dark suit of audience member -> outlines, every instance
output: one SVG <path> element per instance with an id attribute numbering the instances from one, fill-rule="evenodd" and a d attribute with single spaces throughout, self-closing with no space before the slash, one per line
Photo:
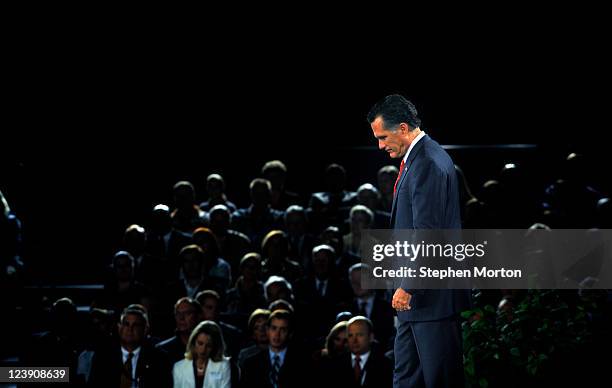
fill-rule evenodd
<path id="1" fill-rule="evenodd" d="M 247 317 L 256 309 L 265 307 L 267 304 L 264 296 L 263 283 L 258 280 L 261 269 L 261 256 L 256 253 L 249 253 L 244 256 L 240 263 L 240 276 L 236 282 L 236 286 L 228 291 L 225 298 L 225 313 L 232 315 L 237 319 L 246 322 Z"/>
<path id="2" fill-rule="evenodd" d="M 110 278 L 104 285 L 104 289 L 101 297 L 94 302 L 95 307 L 109 309 L 113 310 L 117 314 L 129 305 L 134 303 L 148 305 L 150 300 L 151 292 L 142 284 L 135 280 L 134 275 L 135 261 L 131 254 L 125 251 L 119 251 L 114 255 L 111 270 Z"/>
<path id="3" fill-rule="evenodd" d="M 312 251 L 312 272 L 308 275 L 297 282 L 295 289 L 298 310 L 309 323 L 306 335 L 314 339 L 326 336 L 335 319 L 336 311 L 342 298 L 342 286 L 336 277 L 331 276 L 335 262 L 335 252 L 331 246 L 325 245 L 318 245 Z"/>
<path id="4" fill-rule="evenodd" d="M 270 182 L 264 179 L 259 178 L 252 181 L 250 185 L 251 205 L 247 208 L 240 209 L 233 213 L 232 218 L 232 224 L 233 228 L 247 235 L 254 247 L 258 247 L 266 234 L 273 229 L 280 229 L 282 225 L 283 212 L 271 208 L 270 204 L 271 188 Z"/>
<path id="5" fill-rule="evenodd" d="M 333 372 L 329 381 L 329 387 L 363 387 L 390 388 L 393 383 L 393 369 L 390 360 L 381 353 L 374 350 L 371 345 L 374 339 L 372 333 L 372 323 L 366 318 L 362 316 L 357 316 L 348 321 L 347 326 L 347 331 L 348 345 L 350 353 L 338 356 L 332 363 Z"/>
<path id="6" fill-rule="evenodd" d="M 370 319 L 374 325 L 373 334 L 384 350 L 387 350 L 391 344 L 390 342 L 394 334 L 394 312 L 387 300 L 372 290 L 366 290 L 361 287 L 360 279 L 361 277 L 361 263 L 351 266 L 350 273 L 351 286 L 353 290 L 353 299 L 349 310 L 356 315 L 361 315 Z"/>
<path id="7" fill-rule="evenodd" d="M 137 267 L 136 278 L 150 280 L 154 285 L 157 292 L 165 285 L 177 279 L 179 270 L 178 259 L 178 255 L 182 248 L 192 243 L 191 238 L 191 232 L 184 233 L 172 228 L 172 221 L 169 207 L 163 204 L 159 204 L 154 207 L 146 232 L 145 261 L 142 263 L 141 268 Z"/>
<path id="8" fill-rule="evenodd" d="M 126 309 L 123 313 L 118 327 L 119 343 L 111 344 L 105 349 L 96 352 L 93 358 L 89 386 L 102 388 L 125 387 L 131 387 L 133 383 L 137 383 L 140 388 L 153 387 L 168 387 L 172 386 L 171 366 L 161 352 L 146 342 L 146 334 L 148 327 L 148 319 L 142 310 L 132 309 Z"/>
<path id="9" fill-rule="evenodd" d="M 163 352 L 172 364 L 183 359 L 189 337 L 192 331 L 201 320 L 201 305 L 195 299 L 184 297 L 178 300 L 175 305 L 174 310 L 175 321 L 176 325 L 175 330 L 175 335 L 158 343 L 155 347 Z"/>
<path id="10" fill-rule="evenodd" d="M 245 360 L 240 386 L 242 388 L 264 388 L 289 387 L 293 388 L 310 387 L 310 361 L 304 358 L 304 353 L 292 347 L 289 343 L 291 335 L 291 313 L 286 310 L 277 310 L 272 313 L 268 320 L 267 331 L 269 342 L 269 348 Z"/>
<path id="11" fill-rule="evenodd" d="M 244 255 L 253 250 L 250 239 L 243 233 L 230 229 L 231 219 L 231 213 L 225 205 L 217 205 L 210 210 L 210 228 L 216 236 L 219 243 L 220 255 L 230 264 L 232 271 L 232 279 L 237 279 L 239 275 L 239 264 Z"/>
<path id="12" fill-rule="evenodd" d="M 309 270 L 311 265 L 311 255 L 312 249 L 316 244 L 316 237 L 307 232 L 308 228 L 306 214 L 306 212 L 303 207 L 295 205 L 287 208 L 284 218 L 285 229 L 289 243 L 289 256 L 298 262 L 304 269 Z"/>
<path id="13" fill-rule="evenodd" d="M 70 367 L 70 382 L 77 382 L 76 376 L 78 353 L 82 345 L 82 335 L 81 330 L 84 322 L 80 322 L 75 305 L 69 298 L 61 298 L 52 305 L 50 312 L 50 330 L 34 335 L 30 343 L 21 347 L 24 351 L 22 358 L 23 366 L 55 366 Z"/>

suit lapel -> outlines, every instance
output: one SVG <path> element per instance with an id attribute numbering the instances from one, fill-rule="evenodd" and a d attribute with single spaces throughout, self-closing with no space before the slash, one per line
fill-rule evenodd
<path id="1" fill-rule="evenodd" d="M 403 170 L 399 181 L 397 187 L 396 192 L 393 199 L 391 217 L 391 223 L 390 227 L 393 228 L 394 222 L 395 222 L 397 197 L 404 180 L 407 175 L 407 173 L 411 166 L 413 161 L 422 148 L 425 141 L 428 140 L 428 135 L 424 135 L 417 143 L 410 152 Z"/>

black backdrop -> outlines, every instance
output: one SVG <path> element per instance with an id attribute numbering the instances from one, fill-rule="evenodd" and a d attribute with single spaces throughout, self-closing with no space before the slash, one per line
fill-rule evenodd
<path id="1" fill-rule="evenodd" d="M 477 145 L 523 143 L 539 145 L 528 158 L 541 164 L 538 170 L 551 177 L 563 154 L 574 149 L 585 151 L 600 164 L 605 164 L 605 110 L 610 98 L 596 91 L 610 84 L 598 54 L 582 58 L 583 68 L 567 61 L 564 52 L 524 52 L 497 50 L 454 59 L 455 50 L 435 56 L 376 55 L 371 50 L 354 52 L 293 48 L 273 53 L 252 47 L 245 51 L 229 45 L 219 51 L 200 47 L 196 54 L 151 47 L 144 51 L 124 45 L 120 48 L 89 46 L 74 48 L 41 44 L 26 55 L 13 57 L 11 76 L 7 83 L 6 118 L 2 139 L 1 188 L 24 224 L 24 235 L 33 279 L 84 281 L 95 280 L 120 240 L 122 230 L 131 223 L 144 223 L 153 204 L 169 201 L 171 186 L 180 179 L 192 179 L 200 193 L 205 175 L 220 171 L 227 179 L 228 189 L 240 206 L 247 203 L 247 186 L 266 160 L 281 158 L 290 168 L 290 187 L 303 193 L 322 189 L 320 175 L 326 163 L 339 162 L 349 169 L 349 189 L 365 181 L 373 181 L 375 170 L 387 162 L 384 155 L 377 153 L 365 116 L 370 105 L 388 93 L 402 93 L 418 106 L 425 130 L 443 144 Z M 499 169 L 504 157 L 526 157 L 519 154 L 465 152 L 459 156 L 470 168 L 466 172 L 476 185 Z M 604 182 L 604 171 L 598 171 L 599 181 Z"/>

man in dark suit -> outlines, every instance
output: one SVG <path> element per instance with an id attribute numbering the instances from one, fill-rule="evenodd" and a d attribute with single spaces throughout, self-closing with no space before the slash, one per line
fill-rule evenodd
<path id="1" fill-rule="evenodd" d="M 193 330 L 201 320 L 201 311 L 202 307 L 198 301 L 189 297 L 182 297 L 174 304 L 174 314 L 176 327 L 175 330 L 175 335 L 158 343 L 155 347 L 163 353 L 169 361 L 173 364 L 183 359 L 187 346 L 188 340 Z"/>
<path id="2" fill-rule="evenodd" d="M 348 321 L 347 326 L 347 336 L 350 353 L 344 354 L 334 360 L 332 372 L 327 383 L 329 387 L 371 387 L 390 388 L 392 385 L 392 368 L 391 361 L 381 352 L 377 352 L 372 346 L 374 341 L 373 330 L 373 324 L 369 319 L 363 316 L 355 316 Z"/>
<path id="3" fill-rule="evenodd" d="M 349 268 L 349 279 L 353 295 L 353 299 L 349 309 L 354 315 L 361 315 L 371 320 L 374 326 L 373 333 L 379 347 L 385 350 L 389 349 L 394 329 L 394 311 L 389 305 L 387 300 L 372 290 L 365 289 L 361 287 L 361 281 L 362 271 L 367 271 L 367 266 L 362 263 L 357 263 Z"/>
<path id="4" fill-rule="evenodd" d="M 292 314 L 287 310 L 275 310 L 268 319 L 267 332 L 269 343 L 268 350 L 260 352 L 245 360 L 240 383 L 240 388 L 292 388 L 309 387 L 309 362 L 304 356 L 305 352 L 301 352 L 289 344 L 292 332 Z"/>
<path id="5" fill-rule="evenodd" d="M 458 181 L 453 162 L 443 148 L 422 131 L 416 109 L 412 103 L 400 95 L 390 95 L 375 104 L 370 111 L 367 118 L 380 149 L 388 152 L 391 158 L 401 159 L 400 172 L 396 181 L 391 216 L 391 228 L 396 229 L 461 229 Z M 395 342 L 395 358 L 394 387 L 463 387 L 462 346 L 459 313 L 469 307 L 469 290 L 431 290 L 413 289 L 406 278 L 394 292 L 392 307 L 397 310 L 400 323 Z"/>
<path id="6" fill-rule="evenodd" d="M 148 329 L 148 316 L 140 309 L 128 307 L 123 311 L 118 328 L 119 344 L 112 344 L 106 349 L 97 351 L 93 357 L 91 374 L 89 382 L 89 386 L 109 388 L 115 387 L 124 388 L 135 386 L 143 388 L 150 387 L 170 387 L 172 383 L 171 366 L 166 358 L 156 349 L 147 343 L 146 336 Z"/>

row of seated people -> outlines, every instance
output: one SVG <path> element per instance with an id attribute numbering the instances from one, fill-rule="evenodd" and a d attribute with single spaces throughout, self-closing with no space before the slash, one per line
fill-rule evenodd
<path id="1" fill-rule="evenodd" d="M 180 297 L 202 298 L 201 302 L 206 309 L 207 319 L 216 320 L 217 316 L 241 330 L 245 330 L 249 313 L 258 308 L 265 308 L 279 299 L 286 300 L 294 306 L 298 317 L 308 317 L 308 330 L 316 337 L 325 332 L 338 312 L 345 311 L 359 313 L 373 320 L 377 328 L 377 337 L 388 348 L 393 332 L 393 311 L 388 302 L 384 291 L 366 290 L 361 287 L 360 280 L 364 264 L 355 261 L 337 266 L 336 251 L 331 245 L 323 244 L 313 247 L 311 270 L 303 276 L 299 266 L 293 262 L 291 268 L 281 264 L 278 268 L 265 265 L 258 253 L 247 253 L 240 262 L 240 274 L 235 287 L 228 290 L 211 287 L 218 284 L 202 275 L 203 250 L 198 245 L 192 244 L 183 248 L 179 255 L 181 280 L 166 285 L 161 292 L 151 292 L 134 280 L 134 259 L 128 252 L 122 251 L 115 255 L 113 264 L 114 280 L 104 291 L 103 295 L 92 303 L 93 307 L 120 311 L 129 304 L 138 303 L 145 305 L 150 312 L 153 331 L 158 336 L 168 335 L 173 329 L 172 306 Z M 271 236 L 279 236 L 283 232 L 271 232 Z"/>
<path id="2" fill-rule="evenodd" d="M 241 347 L 237 356 L 232 356 L 229 343 L 232 335 L 226 324 L 206 318 L 206 306 L 191 298 L 183 297 L 175 305 L 176 335 L 163 341 L 151 335 L 148 313 L 144 306 L 137 304 L 128 305 L 117 318 L 106 310 L 92 309 L 88 316 L 88 330 L 80 330 L 84 324 L 79 322 L 75 305 L 67 297 L 56 301 L 52 307 L 53 321 L 52 329 L 32 342 L 24 361 L 33 365 L 41 362 L 49 366 L 69 366 L 73 385 L 97 387 L 254 387 L 309 387 L 315 384 L 325 387 L 349 386 L 388 387 L 392 385 L 392 360 L 383 350 L 375 335 L 375 327 L 370 319 L 347 312 L 339 314 L 324 336 L 318 340 L 316 348 L 307 345 L 297 324 L 299 319 L 289 302 L 280 301 L 271 305 L 269 309 L 257 309 L 251 313 L 248 322 L 250 337 Z"/>

